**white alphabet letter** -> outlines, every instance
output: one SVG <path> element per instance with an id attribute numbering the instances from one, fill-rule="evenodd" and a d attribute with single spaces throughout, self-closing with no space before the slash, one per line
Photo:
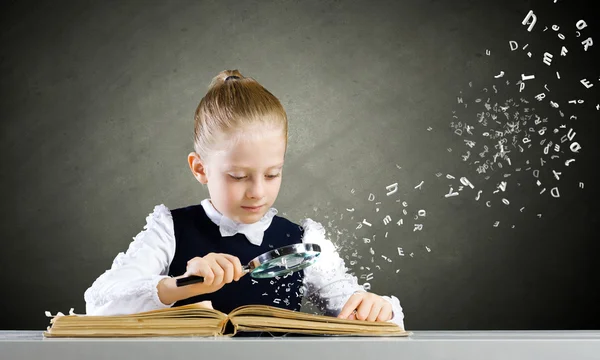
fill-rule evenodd
<path id="1" fill-rule="evenodd" d="M 584 51 L 587 51 L 588 47 L 592 46 L 593 44 L 592 38 L 590 36 L 589 38 L 583 41 L 582 43 L 584 46 Z"/>
<path id="2" fill-rule="evenodd" d="M 537 16 L 534 14 L 532 10 L 530 10 L 522 22 L 523 25 L 527 25 L 529 20 L 531 19 L 531 22 L 527 30 L 527 31 L 531 32 L 537 20 Z"/>
<path id="3" fill-rule="evenodd" d="M 589 89 L 590 88 L 594 85 L 592 84 L 588 81 L 589 80 L 584 79 L 583 78 L 580 82 L 587 88 Z"/>
<path id="4" fill-rule="evenodd" d="M 390 191 L 386 194 L 388 196 L 397 192 L 398 188 L 398 183 L 396 183 L 386 186 L 386 190 Z"/>
<path id="5" fill-rule="evenodd" d="M 551 53 L 545 52 L 543 57 L 543 61 L 546 65 L 550 66 L 551 65 L 552 57 L 553 57 Z"/>

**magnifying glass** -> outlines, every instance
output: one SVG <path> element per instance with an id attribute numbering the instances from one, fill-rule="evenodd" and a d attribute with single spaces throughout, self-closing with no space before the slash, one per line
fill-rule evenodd
<path id="1" fill-rule="evenodd" d="M 270 278 L 284 275 L 301 270 L 311 265 L 316 262 L 321 252 L 320 245 L 309 243 L 300 243 L 286 246 L 271 250 L 258 256 L 242 267 L 245 274 L 249 272 L 252 278 Z M 175 284 L 179 287 L 201 282 L 205 281 L 203 276 L 192 275 L 187 277 L 177 279 Z"/>

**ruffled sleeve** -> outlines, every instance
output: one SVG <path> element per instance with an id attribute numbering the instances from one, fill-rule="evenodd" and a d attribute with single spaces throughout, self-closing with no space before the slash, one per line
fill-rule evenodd
<path id="1" fill-rule="evenodd" d="M 151 214 L 147 215 L 145 229 L 136 235 L 125 253 L 121 252 L 114 259 L 111 268 L 107 270 L 94 281 L 84 294 L 87 315 L 109 315 L 128 314 L 169 307 L 174 304 L 163 304 L 158 297 L 157 285 L 160 280 L 168 276 L 169 267 L 175 252 L 175 239 L 172 215 L 169 209 L 162 204 L 156 206 Z"/>
<path id="2" fill-rule="evenodd" d="M 310 219 L 304 219 L 301 224 L 304 230 L 303 243 L 317 243 L 321 248 L 321 255 L 316 263 L 304 269 L 304 279 L 305 297 L 327 315 L 332 316 L 337 316 L 347 301 L 355 292 L 366 291 L 363 286 L 359 285 L 357 277 L 349 274 L 344 262 L 335 248 L 334 244 L 326 237 L 326 232 L 321 224 Z M 393 316 L 390 321 L 397 324 L 404 330 L 404 317 L 403 310 L 398 299 L 394 296 L 381 296 L 392 304 Z"/>

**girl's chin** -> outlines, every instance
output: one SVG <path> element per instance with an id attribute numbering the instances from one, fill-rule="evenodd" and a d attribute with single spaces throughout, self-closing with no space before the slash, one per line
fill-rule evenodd
<path id="1" fill-rule="evenodd" d="M 242 223 L 249 224 L 253 223 L 259 220 L 264 216 L 264 211 L 259 211 L 261 212 L 248 212 L 239 216 L 238 217 L 237 221 Z"/>

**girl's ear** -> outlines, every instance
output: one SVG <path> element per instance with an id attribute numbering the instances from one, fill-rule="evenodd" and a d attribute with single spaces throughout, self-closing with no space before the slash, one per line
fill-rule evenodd
<path id="1" fill-rule="evenodd" d="M 206 168 L 205 165 L 196 152 L 191 152 L 188 156 L 188 162 L 193 175 L 199 182 L 203 184 L 207 184 L 208 180 L 206 172 Z"/>

